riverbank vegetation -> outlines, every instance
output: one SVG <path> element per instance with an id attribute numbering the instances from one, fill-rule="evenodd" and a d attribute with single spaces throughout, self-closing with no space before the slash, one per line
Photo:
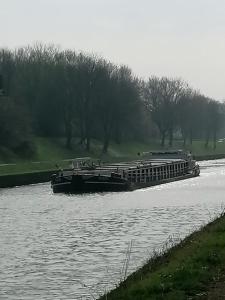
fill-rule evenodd
<path id="1" fill-rule="evenodd" d="M 37 139 L 54 140 L 63 140 L 63 152 L 69 156 L 71 152 L 82 155 L 96 152 L 96 144 L 98 153 L 111 155 L 113 150 L 118 148 L 123 149 L 124 145 L 140 143 L 141 144 L 154 144 L 154 140 L 161 141 L 156 145 L 162 148 L 177 147 L 177 139 L 180 146 L 192 149 L 195 140 L 203 140 L 205 151 L 211 150 L 210 140 L 215 151 L 218 146 L 217 140 L 225 136 L 224 121 L 224 104 L 208 97 L 190 87 L 187 83 L 180 79 L 150 76 L 148 80 L 143 80 L 134 75 L 131 69 L 127 66 L 115 64 L 99 56 L 70 50 L 61 50 L 54 46 L 48 46 L 41 44 L 19 48 L 14 50 L 0 49 L 0 156 L 4 162 L 8 162 L 8 158 L 15 156 L 27 160 L 38 159 Z"/>
<path id="2" fill-rule="evenodd" d="M 225 216 L 223 212 L 222 216 L 200 230 L 192 234 L 175 246 L 154 258 L 150 259 L 143 267 L 131 275 L 114 290 L 105 295 L 99 299 L 103 300 L 123 300 L 172 299 L 220 299 L 215 296 L 222 296 L 221 291 L 224 291 L 224 285 L 225 267 L 224 263 L 225 259 Z"/>

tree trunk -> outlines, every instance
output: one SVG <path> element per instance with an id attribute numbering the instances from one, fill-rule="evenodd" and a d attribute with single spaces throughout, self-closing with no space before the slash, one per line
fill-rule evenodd
<path id="1" fill-rule="evenodd" d="M 214 151 L 216 148 L 216 144 L 217 136 L 216 131 L 214 131 L 213 136 L 213 147 Z"/>
<path id="2" fill-rule="evenodd" d="M 161 147 L 164 147 L 165 145 L 165 131 L 161 132 Z"/>
<path id="3" fill-rule="evenodd" d="M 190 131 L 190 143 L 192 146 L 193 141 L 193 137 L 192 128 Z"/>
<path id="4" fill-rule="evenodd" d="M 71 149 L 72 133 L 72 127 L 71 122 L 67 120 L 65 125 L 66 137 L 66 148 Z"/>
<path id="5" fill-rule="evenodd" d="M 83 145 L 85 141 L 84 126 L 83 121 L 84 120 L 80 119 L 80 127 L 79 125 L 80 129 L 80 138 L 79 145 Z"/>
<path id="6" fill-rule="evenodd" d="M 122 135 L 121 132 L 122 134 L 121 127 L 117 122 L 115 132 L 115 141 L 117 144 L 121 144 L 122 139 Z"/>
<path id="7" fill-rule="evenodd" d="M 72 133 L 72 119 L 71 110 L 70 112 L 68 107 L 67 105 L 64 109 L 64 121 L 65 131 L 66 141 L 66 145 L 65 143 L 66 148 L 71 149 Z"/>
<path id="8" fill-rule="evenodd" d="M 205 148 L 208 148 L 209 140 L 209 132 L 207 131 L 205 143 Z"/>
<path id="9" fill-rule="evenodd" d="M 185 130 L 181 128 L 181 132 L 183 141 L 183 146 L 186 146 L 186 130 Z"/>
<path id="10" fill-rule="evenodd" d="M 111 134 L 112 130 L 112 120 L 107 120 L 103 126 L 104 130 L 104 142 L 103 144 L 102 153 L 107 153 L 110 141 Z"/>
<path id="11" fill-rule="evenodd" d="M 86 141 L 86 151 L 89 152 L 90 152 L 90 149 L 91 139 L 89 134 L 87 134 Z"/>
<path id="12" fill-rule="evenodd" d="M 104 154 L 108 152 L 109 142 L 109 137 L 107 137 L 104 139 L 103 150 L 102 148 L 102 153 L 104 153 Z"/>
<path id="13" fill-rule="evenodd" d="M 169 146 L 171 147 L 173 144 L 173 129 L 170 129 L 169 132 Z"/>
<path id="14" fill-rule="evenodd" d="M 91 148 L 91 123 L 89 115 L 88 117 L 87 115 L 85 125 L 86 131 L 85 129 L 86 133 L 86 151 L 89 152 L 90 152 Z"/>
<path id="15" fill-rule="evenodd" d="M 84 144 L 85 140 L 85 138 L 81 136 L 80 139 L 79 143 L 77 143 L 81 146 Z"/>

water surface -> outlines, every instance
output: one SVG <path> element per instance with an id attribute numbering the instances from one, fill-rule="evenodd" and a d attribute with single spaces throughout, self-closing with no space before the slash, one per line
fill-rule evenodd
<path id="1" fill-rule="evenodd" d="M 182 238 L 221 212 L 225 205 L 224 193 L 225 189 L 225 160 L 201 162 L 202 169 L 200 177 L 129 192 L 80 195 L 74 195 L 52 194 L 49 184 L 40 184 L 8 189 L 0 189 L 0 299 L 15 300 L 21 299 L 25 300 L 80 299 L 96 299 L 100 293 L 111 288 L 125 275 L 122 269 L 127 254 L 127 250 L 131 245 L 131 255 L 128 266 L 128 274 L 143 264 L 155 249 L 160 249 L 168 238 Z"/>

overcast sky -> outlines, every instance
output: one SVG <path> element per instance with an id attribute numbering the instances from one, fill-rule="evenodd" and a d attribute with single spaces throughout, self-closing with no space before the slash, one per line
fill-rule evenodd
<path id="1" fill-rule="evenodd" d="M 220 100 L 225 98 L 225 0 L 96 0 L 0 0 L 0 46 L 12 48 L 32 44 L 36 42 L 53 43 L 59 45 L 63 48 L 71 48 L 96 53 L 116 63 L 129 65 L 136 75 L 146 78 L 152 75 L 175 77 L 180 77 L 187 81 L 192 87 L 199 90 L 207 96 Z"/>

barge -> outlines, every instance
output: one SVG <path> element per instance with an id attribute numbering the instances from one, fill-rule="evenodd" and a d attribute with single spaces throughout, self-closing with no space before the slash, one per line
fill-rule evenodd
<path id="1" fill-rule="evenodd" d="M 109 164 L 95 164 L 88 158 L 82 158 L 73 160 L 71 169 L 59 170 L 57 174 L 52 175 L 51 180 L 51 186 L 54 193 L 74 193 L 93 192 L 116 191 L 125 191 L 148 187 L 155 185 L 189 178 L 197 176 L 200 174 L 199 166 L 193 158 L 190 153 L 180 150 L 176 151 L 152 152 L 146 152 L 139 156 L 140 159 L 133 161 Z"/>

